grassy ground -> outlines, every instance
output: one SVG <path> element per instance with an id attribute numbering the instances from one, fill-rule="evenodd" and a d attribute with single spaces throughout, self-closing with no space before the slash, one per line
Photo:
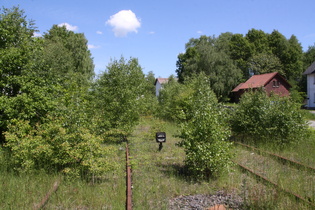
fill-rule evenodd
<path id="1" fill-rule="evenodd" d="M 51 188 L 56 180 L 61 179 L 61 182 L 56 193 L 53 193 L 45 207 L 47 209 L 125 209 L 125 164 L 124 166 L 125 155 L 124 151 L 117 149 L 117 153 L 115 156 L 115 160 L 120 159 L 123 164 L 119 165 L 116 171 L 109 173 L 103 177 L 96 177 L 93 184 L 93 180 L 85 181 L 87 180 L 76 179 L 72 180 L 62 176 L 42 173 L 38 172 L 31 174 L 24 174 L 18 175 L 12 172 L 8 172 L 5 168 L 0 166 L 0 209 L 33 209 L 35 205 L 39 204 L 44 197 Z M 117 145 L 118 148 L 123 145 Z"/>
<path id="2" fill-rule="evenodd" d="M 251 175 L 242 171 L 236 166 L 229 172 L 217 179 L 195 181 L 188 176 L 183 163 L 185 156 L 183 149 L 176 146 L 179 139 L 173 136 L 177 134 L 177 127 L 170 123 L 166 123 L 151 117 L 144 117 L 129 139 L 131 160 L 133 176 L 133 209 L 168 209 L 169 200 L 175 197 L 183 195 L 210 194 L 223 190 L 236 193 L 244 199 L 246 209 L 308 209 L 305 206 L 275 190 L 273 186 L 266 185 L 258 181 Z M 114 159 L 122 162 L 115 172 L 109 173 L 104 177 L 97 177 L 94 182 L 81 180 L 71 180 L 63 179 L 57 192 L 53 194 L 45 208 L 50 209 L 125 209 L 125 143 L 117 145 L 117 152 Z M 0 168 L 0 209 L 32 209 L 35 204 L 39 203 L 52 186 L 59 176 L 40 173 L 25 175 L 16 175 Z M 292 170 L 290 173 L 280 165 L 262 157 L 252 158 L 255 154 L 235 146 L 236 155 L 235 159 L 257 170 L 283 185 L 291 184 L 291 191 L 298 189 L 298 193 L 305 195 L 312 199 L 315 191 L 313 175 L 304 175 L 294 178 L 296 171 Z M 315 136 L 313 132 L 311 138 L 281 152 L 280 155 L 301 161 L 311 166 L 315 161 L 314 153 L 315 149 Z M 156 131 L 165 131 L 167 135 L 167 142 L 163 144 L 163 149 L 159 151 L 159 145 L 155 141 L 155 135 Z M 301 184 L 308 176 L 311 184 L 305 186 Z M 287 179 L 287 174 L 292 174 L 292 179 Z"/>
<path id="3" fill-rule="evenodd" d="M 304 109 L 302 111 L 304 114 L 307 120 L 315 120 L 315 113 L 311 113 L 313 112 L 312 111 L 314 112 L 314 110 L 308 110 Z"/>
<path id="4" fill-rule="evenodd" d="M 158 126 L 154 126 L 156 119 L 150 118 L 146 118 L 141 124 L 130 139 L 130 152 L 132 157 L 133 183 L 133 200 L 135 209 L 167 209 L 169 199 L 176 196 L 189 194 L 202 193 L 208 193 L 211 191 L 211 187 L 207 184 L 192 182 L 188 181 L 182 172 L 183 167 L 184 151 L 175 145 L 179 140 L 172 136 L 175 134 L 174 130 L 177 130 L 171 124 L 167 124 Z M 160 130 L 166 132 L 167 136 L 167 142 L 163 144 L 163 148 L 159 152 L 159 144 L 155 142 L 155 138 L 154 133 Z"/>
<path id="5" fill-rule="evenodd" d="M 154 123 L 157 120 L 152 118 L 145 118 L 141 123 L 130 140 L 133 165 L 133 200 L 135 209 L 167 209 L 169 199 L 182 195 L 206 194 L 210 194 L 222 189 L 228 192 L 234 192 L 240 195 L 245 200 L 245 209 L 308 209 L 308 207 L 274 189 L 274 186 L 270 186 L 262 183 L 249 174 L 245 173 L 236 166 L 233 170 L 217 179 L 198 181 L 193 181 L 186 175 L 183 163 L 185 156 L 184 151 L 175 144 L 180 140 L 175 138 L 176 128 L 174 125 L 166 123 L 163 127 L 167 134 L 167 141 L 161 151 L 158 151 L 158 145 L 154 139 L 154 132 L 159 131 Z M 289 185 L 289 189 L 303 195 L 311 199 L 314 191 L 312 187 L 314 182 L 313 175 L 301 173 L 292 169 L 285 170 L 278 162 L 277 164 L 271 159 L 253 159 L 252 154 L 245 149 L 235 148 L 235 161 L 246 161 L 250 160 L 253 162 L 246 164 L 249 166 L 256 166 L 252 169 L 259 170 L 263 170 L 263 173 L 269 173 L 268 176 L 272 175 L 272 180 L 282 185 Z M 304 156 L 305 150 L 308 146 L 304 144 L 309 142 L 300 143 L 300 149 L 296 150 L 295 157 Z M 293 147 L 283 151 L 284 155 L 288 153 Z M 302 183 L 303 178 L 308 177 L 309 181 Z M 292 179 L 286 177 L 288 170 Z M 157 130 L 153 131 L 150 129 L 150 125 Z M 262 165 L 261 161 L 265 162 Z"/>
<path id="6" fill-rule="evenodd" d="M 237 154 L 236 161 L 247 167 L 251 169 L 257 173 L 267 178 L 285 189 L 300 195 L 308 200 L 315 200 L 315 181 L 314 172 L 297 168 L 289 165 L 275 159 L 268 156 L 263 156 L 256 153 L 256 151 L 246 150 L 238 146 L 235 150 L 236 150 Z"/>

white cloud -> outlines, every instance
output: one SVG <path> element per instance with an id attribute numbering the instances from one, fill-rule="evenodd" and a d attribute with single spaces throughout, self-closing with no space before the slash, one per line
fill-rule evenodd
<path id="1" fill-rule="evenodd" d="M 97 34 L 102 35 L 104 33 L 101 31 L 96 31 Z"/>
<path id="2" fill-rule="evenodd" d="M 42 35 L 42 34 L 35 32 L 33 33 L 33 37 L 41 37 Z"/>
<path id="3" fill-rule="evenodd" d="M 117 13 L 111 16 L 109 20 L 105 23 L 113 27 L 113 30 L 116 37 L 123 37 L 127 35 L 128 33 L 133 32 L 137 33 L 138 32 L 137 29 L 141 27 L 141 20 L 136 17 L 135 13 L 134 13 L 130 10 L 122 10 Z"/>
<path id="4" fill-rule="evenodd" d="M 65 26 L 67 30 L 72 31 L 77 31 L 78 29 L 78 27 L 76 26 L 71 25 L 68 23 L 62 23 L 57 25 L 60 27 L 61 27 Z"/>
<path id="5" fill-rule="evenodd" d="M 200 31 L 197 31 L 198 34 L 202 34 L 203 32 L 199 30 Z"/>
<path id="6" fill-rule="evenodd" d="M 100 46 L 88 44 L 88 49 L 95 49 L 100 48 Z"/>
<path id="7" fill-rule="evenodd" d="M 155 32 L 154 31 L 150 31 L 149 34 L 155 34 Z"/>

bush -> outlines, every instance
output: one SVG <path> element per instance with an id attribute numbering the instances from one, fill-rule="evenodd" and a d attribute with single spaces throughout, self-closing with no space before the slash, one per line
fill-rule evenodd
<path id="1" fill-rule="evenodd" d="M 180 113 L 184 107 L 185 95 L 187 95 L 187 89 L 185 92 L 185 86 L 180 83 L 177 82 L 174 78 L 170 77 L 168 83 L 164 84 L 163 83 L 163 87 L 160 91 L 159 97 L 158 98 L 159 102 L 158 113 L 158 117 L 163 118 L 163 119 L 176 122 L 181 119 L 180 114 Z"/>
<path id="2" fill-rule="evenodd" d="M 92 134 L 86 129 L 77 129 L 74 133 L 62 125 L 64 120 L 60 119 L 51 119 L 51 121 L 43 124 L 37 124 L 34 129 L 27 121 L 17 120 L 13 120 L 9 126 L 5 136 L 7 141 L 5 146 L 9 151 L 10 156 L 9 163 L 16 171 L 23 172 L 29 172 L 33 170 L 43 169 L 48 172 L 61 171 L 66 174 L 71 176 L 90 175 L 100 175 L 107 171 L 112 170 L 115 165 L 108 160 L 109 155 L 114 152 L 112 148 L 101 144 L 103 140 Z"/>
<path id="3" fill-rule="evenodd" d="M 239 104 L 235 111 L 231 121 L 232 130 L 235 135 L 252 138 L 257 142 L 273 142 L 282 145 L 304 138 L 307 133 L 307 124 L 303 117 L 302 113 L 300 109 L 300 104 L 295 102 L 288 97 L 281 97 L 277 95 L 271 95 L 269 98 L 264 91 L 255 91 L 246 93 L 243 95 Z"/>
<path id="4" fill-rule="evenodd" d="M 186 121 L 182 123 L 180 136 L 182 140 L 178 145 L 184 147 L 186 154 L 185 164 L 193 176 L 203 178 L 211 176 L 216 176 L 228 169 L 231 164 L 230 160 L 232 156 L 230 152 L 230 148 L 231 144 L 227 141 L 230 135 L 230 130 L 222 112 L 220 111 L 216 96 L 210 88 L 207 81 L 201 76 L 200 76 L 186 84 L 193 91 L 189 91 L 191 94 L 187 98 L 187 103 L 189 108 L 184 115 L 186 117 Z"/>

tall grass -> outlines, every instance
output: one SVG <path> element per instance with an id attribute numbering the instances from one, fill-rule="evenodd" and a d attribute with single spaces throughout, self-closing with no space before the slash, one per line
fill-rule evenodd
<path id="1" fill-rule="evenodd" d="M 305 199 L 311 202 L 315 203 L 315 178 L 314 173 L 307 170 L 303 170 L 303 167 L 298 169 L 288 164 L 285 164 L 269 156 L 263 156 L 258 154 L 254 151 L 246 149 L 240 146 L 235 147 L 236 161 L 242 164 L 263 176 L 276 183 L 281 187 L 294 193 L 300 195 Z M 277 154 L 292 160 L 297 161 L 309 166 L 314 167 L 315 165 L 315 158 L 314 154 L 315 146 L 315 131 L 310 129 L 310 136 L 305 139 L 299 139 L 294 143 L 285 147 L 281 147 L 281 149 L 274 144 L 255 144 L 259 149 Z M 309 209 L 310 207 L 287 196 L 287 195 L 277 191 L 273 199 L 267 199 L 267 202 L 271 202 L 274 209 L 296 209 Z M 246 142 L 247 143 L 253 143 L 253 140 Z M 256 199 L 250 199 L 252 203 Z M 250 190 L 256 189 L 251 187 L 250 186 Z"/>
<path id="2" fill-rule="evenodd" d="M 303 112 L 306 119 L 309 120 L 315 120 L 315 115 L 314 110 L 312 111 L 304 109 L 301 111 Z"/>
<path id="3" fill-rule="evenodd" d="M 125 209 L 125 164 L 124 166 L 125 155 L 123 149 L 117 149 L 117 152 L 113 158 L 113 162 L 120 159 L 121 163 L 116 170 L 101 177 L 95 177 L 94 180 L 74 179 L 70 179 L 59 174 L 49 174 L 38 171 L 31 173 L 18 174 L 13 172 L 2 163 L 0 169 L 0 209 L 33 209 L 35 205 L 39 204 L 47 193 L 52 188 L 53 184 L 57 179 L 61 179 L 60 185 L 56 193 L 53 193 L 45 207 L 48 209 Z M 3 163 L 3 155 L 0 151 L 0 159 Z M 121 145 L 117 145 L 118 148 L 123 146 Z"/>
<path id="4" fill-rule="evenodd" d="M 201 180 L 192 179 L 187 172 L 183 163 L 185 156 L 183 149 L 175 145 L 180 140 L 174 136 L 177 132 L 177 127 L 173 124 L 150 117 L 143 117 L 140 123 L 129 140 L 132 169 L 133 199 L 133 209 L 168 209 L 169 200 L 182 195 L 212 194 L 220 190 L 237 194 L 244 198 L 244 209 L 307 209 L 308 207 L 281 193 L 272 186 L 261 182 L 249 174 L 245 173 L 236 166 L 233 170 L 226 173 L 217 179 Z M 116 170 L 101 177 L 97 177 L 93 180 L 86 180 L 80 179 L 70 180 L 63 177 L 57 192 L 53 194 L 46 206 L 47 209 L 125 209 L 125 144 L 116 144 L 117 152 L 113 157 L 113 161 L 121 162 Z M 32 209 L 34 205 L 39 203 L 52 186 L 55 180 L 60 179 L 60 174 L 47 174 L 40 172 L 18 175 L 9 171 L 5 164 L 0 164 L 0 209 Z M 315 191 L 314 176 L 294 169 L 288 169 L 272 159 L 258 155 L 245 149 L 235 147 L 235 160 L 253 168 L 269 178 L 292 191 L 314 200 Z M 280 151 L 273 148 L 266 147 L 262 149 L 274 152 L 286 157 L 291 157 L 295 160 L 299 160 L 311 166 L 315 161 L 314 151 L 315 145 L 314 131 L 310 138 L 284 150 Z M 167 140 L 160 152 L 159 145 L 155 141 L 155 135 L 156 131 L 165 131 L 167 135 Z M 0 149 L 0 163 L 4 162 Z"/>
<path id="5" fill-rule="evenodd" d="M 168 209 L 169 200 L 173 198 L 181 195 L 210 194 L 215 192 L 220 189 L 233 190 L 232 180 L 229 180 L 229 176 L 217 180 L 205 181 L 207 180 L 197 181 L 192 179 L 188 176 L 183 163 L 185 156 L 183 149 L 176 146 L 179 139 L 175 138 L 174 135 L 178 129 L 171 123 L 166 123 L 160 127 L 154 125 L 158 119 L 150 118 L 143 119 L 143 120 L 130 139 L 130 152 L 132 157 L 133 185 L 133 203 L 135 209 Z M 156 143 L 154 133 L 161 130 L 159 129 L 165 129 L 161 131 L 166 131 L 167 140 L 160 152 L 158 148 L 158 143 Z M 152 136 L 146 136 L 149 132 Z M 151 128 L 156 129 L 152 131 Z"/>

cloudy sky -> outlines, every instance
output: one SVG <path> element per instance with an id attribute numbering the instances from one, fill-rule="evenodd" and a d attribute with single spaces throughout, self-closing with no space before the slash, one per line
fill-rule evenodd
<path id="1" fill-rule="evenodd" d="M 19 5 L 25 12 L 28 19 L 34 20 L 39 32 L 35 35 L 40 36 L 51 28 L 53 24 L 64 25 L 70 30 L 80 33 L 84 33 L 94 60 L 96 74 L 105 71 L 108 64 L 112 59 L 118 59 L 123 55 L 127 60 L 131 57 L 137 58 L 145 73 L 153 71 L 156 77 L 167 77 L 175 73 L 176 67 L 177 55 L 185 50 L 185 44 L 192 38 L 198 38 L 202 35 L 217 36 L 225 32 L 246 34 L 252 28 L 259 29 L 269 33 L 276 29 L 288 38 L 293 34 L 299 39 L 304 51 L 315 44 L 315 25 L 314 16 L 315 0 L 186 0 L 161 0 L 157 1 L 141 0 L 53 0 L 49 1 L 39 0 L 1 0 L 2 6 L 7 8 Z"/>

